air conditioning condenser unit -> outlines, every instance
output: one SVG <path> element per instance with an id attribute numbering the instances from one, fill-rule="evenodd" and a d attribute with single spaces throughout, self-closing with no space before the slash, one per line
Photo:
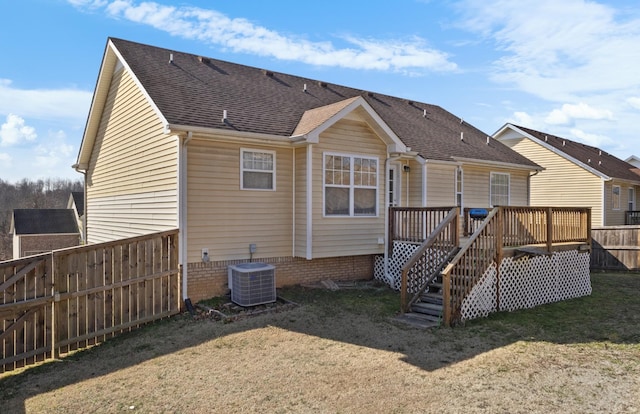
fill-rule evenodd
<path id="1" fill-rule="evenodd" d="M 231 301 L 241 306 L 253 306 L 261 304 L 276 302 L 275 271 L 275 266 L 266 263 L 256 262 L 251 262 L 228 266 L 228 284 L 231 291 Z"/>

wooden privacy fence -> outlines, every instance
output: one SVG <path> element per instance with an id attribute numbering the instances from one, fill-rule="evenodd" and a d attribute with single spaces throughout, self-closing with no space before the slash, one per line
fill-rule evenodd
<path id="1" fill-rule="evenodd" d="M 609 270 L 636 271 L 640 270 L 640 225 L 629 225 L 627 226 L 613 226 L 593 228 L 591 232 L 592 236 L 591 269 L 596 270 Z"/>
<path id="2" fill-rule="evenodd" d="M 180 271 L 178 261 L 178 229 L 154 234 L 104 243 L 82 246 L 0 263 L 0 373 L 11 370 L 95 344 L 149 322 L 180 312 Z"/>

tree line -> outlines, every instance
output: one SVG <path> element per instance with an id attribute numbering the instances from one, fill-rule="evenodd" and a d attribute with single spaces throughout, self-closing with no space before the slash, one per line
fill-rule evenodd
<path id="1" fill-rule="evenodd" d="M 29 209 L 66 208 L 70 195 L 72 191 L 83 191 L 83 183 L 81 179 L 75 180 L 55 178 L 48 178 L 34 181 L 29 179 L 22 179 L 14 184 L 0 179 L 0 260 L 8 260 L 12 258 L 12 237 L 9 233 L 11 224 L 12 213 L 14 209 Z"/>

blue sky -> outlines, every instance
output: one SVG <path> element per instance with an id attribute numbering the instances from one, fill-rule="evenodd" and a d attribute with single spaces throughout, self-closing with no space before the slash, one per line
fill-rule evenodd
<path id="1" fill-rule="evenodd" d="M 75 163 L 107 38 L 116 37 L 439 105 L 491 135 L 508 121 L 598 147 L 622 159 L 640 154 L 640 7 L 635 0 L 603 1 L 563 0 L 479 0 L 441 1 L 432 0 L 304 1 L 158 0 L 4 0 L 0 4 L 0 179 L 12 182 L 25 178 L 82 178 L 70 166 Z"/>

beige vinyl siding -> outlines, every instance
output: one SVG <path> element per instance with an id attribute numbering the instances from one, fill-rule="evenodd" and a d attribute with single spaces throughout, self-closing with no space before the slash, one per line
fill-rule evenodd
<path id="1" fill-rule="evenodd" d="M 245 143 L 241 144 L 201 140 L 194 138 L 187 146 L 188 155 L 187 168 L 187 212 L 188 262 L 196 262 L 201 260 L 201 249 L 208 248 L 210 260 L 226 260 L 249 259 L 249 244 L 256 244 L 256 252 L 252 258 L 292 256 L 293 220 L 292 176 L 293 160 L 293 151 L 289 148 L 276 148 Z M 251 150 L 262 150 L 275 151 L 275 182 L 276 190 L 240 190 L 240 154 L 241 148 Z"/>
<path id="2" fill-rule="evenodd" d="M 516 170 L 501 168 L 494 168 L 487 166 L 477 166 L 463 165 L 463 191 L 464 207 L 473 208 L 487 208 L 491 207 L 490 191 L 491 173 L 509 174 L 509 205 L 514 206 L 527 206 L 527 180 L 529 171 Z"/>
<path id="3" fill-rule="evenodd" d="M 300 257 L 306 257 L 307 241 L 307 204 L 306 200 L 307 196 L 307 147 L 304 147 L 295 149 L 295 236 L 295 256 Z"/>
<path id="4" fill-rule="evenodd" d="M 91 243 L 103 242 L 157 232 L 163 229 L 172 229 L 178 227 L 177 217 L 175 213 L 175 202 L 177 195 L 175 189 L 170 191 L 127 194 L 116 196 L 116 195 L 92 199 L 90 212 L 91 222 L 90 233 Z"/>
<path id="5" fill-rule="evenodd" d="M 410 168 L 410 172 L 404 172 L 401 167 L 400 172 L 399 172 L 402 178 L 402 184 L 403 198 L 401 206 L 418 207 L 422 207 L 423 201 L 422 192 L 423 194 L 423 165 L 417 162 L 412 161 L 407 164 Z M 407 200 L 407 191 L 408 193 L 408 203 Z"/>
<path id="6" fill-rule="evenodd" d="M 178 225 L 177 167 L 178 163 L 178 139 L 174 136 L 168 136 L 163 133 L 163 125 L 127 71 L 121 69 L 114 74 L 91 157 L 87 177 L 87 229 L 89 242 L 98 242 L 174 228 Z"/>
<path id="7" fill-rule="evenodd" d="M 599 226 L 603 224 L 603 211 L 602 207 L 603 187 L 603 182 L 601 178 L 561 156 L 534 142 L 529 139 L 524 138 L 520 139 L 509 139 L 502 142 L 539 165 L 546 169 L 531 177 L 531 206 L 540 206 L 592 207 L 592 226 Z"/>
<path id="8" fill-rule="evenodd" d="M 634 188 L 636 199 L 638 196 L 638 186 L 633 186 L 627 182 L 616 180 L 605 182 L 604 186 L 605 196 L 605 206 L 606 210 L 605 217 L 605 221 L 604 225 L 611 226 L 624 225 L 625 223 L 626 211 L 628 211 L 629 196 L 629 188 Z M 613 209 L 613 186 L 620 186 L 620 208 L 616 210 Z M 637 202 L 636 204 L 636 210 L 638 207 Z"/>
<path id="9" fill-rule="evenodd" d="M 384 204 L 386 187 L 385 171 L 386 145 L 364 122 L 343 119 L 329 128 L 321 134 L 319 144 L 314 145 L 313 164 L 314 169 L 313 186 L 313 258 L 371 254 L 383 253 L 383 245 L 378 243 L 378 237 L 384 237 L 385 229 L 384 224 L 385 208 Z M 323 156 L 324 152 L 377 157 L 378 161 L 378 217 L 323 217 Z"/>
<path id="10" fill-rule="evenodd" d="M 455 172 L 457 166 L 453 164 L 449 164 L 431 163 L 427 162 L 427 207 L 446 207 L 455 205 Z M 463 198 L 466 203 L 466 199 L 463 194 Z M 466 191 L 466 181 L 464 187 Z M 466 178 L 466 170 L 465 172 L 465 180 Z"/>

